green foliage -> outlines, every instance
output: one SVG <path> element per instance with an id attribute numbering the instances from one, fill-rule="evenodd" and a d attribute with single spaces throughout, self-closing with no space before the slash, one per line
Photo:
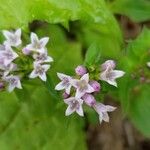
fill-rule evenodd
<path id="1" fill-rule="evenodd" d="M 84 62 L 87 67 L 92 66 L 90 65 L 95 65 L 100 63 L 100 48 L 96 45 L 98 44 L 92 44 L 89 48 L 86 53 L 85 60 Z"/>
<path id="2" fill-rule="evenodd" d="M 115 0 L 108 5 L 110 5 L 110 9 L 116 14 L 118 14 L 125 15 L 129 17 L 133 20 L 137 22 L 146 21 L 148 21 L 150 18 L 150 1 L 148 0 Z"/>
<path id="3" fill-rule="evenodd" d="M 26 150 L 34 150 L 32 149 L 40 150 L 42 149 L 47 150 L 52 149 L 56 150 L 61 149 L 66 149 L 68 150 L 77 148 L 80 149 L 85 149 L 84 136 L 83 132 L 81 131 L 83 124 L 80 119 L 75 117 L 71 119 L 64 117 L 64 110 L 65 106 L 60 103 L 61 99 L 57 99 L 57 106 L 54 102 L 49 94 L 47 89 L 43 88 L 40 83 L 36 79 L 36 85 L 32 85 L 33 81 L 25 82 L 23 91 L 16 91 L 16 96 L 14 93 L 10 94 L 6 93 L 1 93 L 0 98 L 0 118 L 1 116 L 0 123 L 0 146 L 2 150 L 9 150 L 9 149 L 13 150 L 17 149 Z"/>
<path id="4" fill-rule="evenodd" d="M 129 44 L 126 49 L 126 54 L 120 63 L 120 67 L 121 65 L 123 70 L 123 67 L 126 73 L 126 76 L 121 80 L 119 88 L 120 99 L 125 112 L 127 113 L 137 128 L 144 134 L 149 137 L 150 137 L 150 127 L 149 129 L 150 123 L 148 119 L 147 119 L 150 114 L 149 107 L 150 103 L 149 99 L 150 89 L 147 82 L 150 77 L 150 73 L 148 68 L 145 64 L 149 61 L 150 37 L 150 30 L 149 30 L 145 28 L 138 38 L 131 42 Z M 143 76 L 145 81 L 142 82 L 141 79 Z"/>
<path id="5" fill-rule="evenodd" d="M 117 96 L 119 95 L 120 100 L 124 110 L 131 119 L 137 128 L 145 135 L 150 137 L 150 121 L 147 119 L 150 115 L 149 106 L 150 108 L 150 102 L 148 99 L 150 96 L 150 89 L 147 83 L 145 81 L 142 85 L 139 80 L 141 75 L 140 70 L 142 69 L 146 78 L 150 78 L 150 74 L 146 64 L 149 60 L 150 38 L 150 30 L 145 28 L 138 38 L 133 41 L 129 41 L 128 45 L 124 52 L 121 51 L 124 45 L 121 31 L 117 22 L 113 15 L 109 10 L 103 0 L 0 0 L 0 29 L 13 29 L 21 27 L 28 34 L 29 29 L 28 28 L 29 24 L 36 20 L 42 21 L 40 28 L 34 28 L 35 32 L 42 37 L 45 36 L 50 36 L 50 41 L 48 47 L 48 52 L 54 59 L 52 66 L 48 73 L 48 79 L 46 83 L 41 82 L 38 80 L 24 80 L 23 85 L 23 90 L 15 90 L 15 92 L 11 94 L 4 92 L 0 92 L 0 149 L 5 150 L 13 150 L 17 149 L 26 150 L 47 150 L 52 149 L 57 150 L 61 149 L 72 150 L 77 149 L 82 150 L 86 149 L 85 139 L 83 131 L 84 123 L 84 118 L 80 119 L 75 114 L 69 118 L 64 117 L 65 106 L 60 95 L 53 89 L 59 81 L 56 75 L 56 72 L 63 72 L 70 75 L 74 74 L 74 68 L 78 65 L 84 63 L 87 67 L 98 66 L 99 63 L 107 59 L 114 59 L 118 61 L 120 65 L 120 70 L 124 70 L 126 74 L 120 81 Z M 150 2 L 145 0 L 115 0 L 107 4 L 115 14 L 121 14 L 126 15 L 135 21 L 145 21 L 150 19 Z M 94 119 L 95 112 L 88 110 L 86 111 L 90 114 L 86 117 L 92 122 L 96 122 L 97 116 Z M 104 90 L 116 91 L 114 87 L 108 87 L 104 82 Z M 72 40 L 69 34 L 72 34 L 76 37 Z M 135 74 L 135 78 L 131 77 Z M 70 21 L 73 26 L 70 26 Z M 22 36 L 26 39 L 25 35 Z M 85 55 L 85 49 L 87 50 Z M 2 39 L 1 34 L 0 39 Z"/>

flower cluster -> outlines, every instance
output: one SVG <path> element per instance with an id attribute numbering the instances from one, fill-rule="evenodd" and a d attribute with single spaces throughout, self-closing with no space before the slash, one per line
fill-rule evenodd
<path id="1" fill-rule="evenodd" d="M 22 77 L 27 76 L 30 78 L 34 78 L 38 77 L 42 79 L 44 81 L 46 81 L 46 73 L 50 66 L 48 63 L 53 61 L 52 57 L 48 56 L 46 45 L 48 43 L 49 39 L 48 37 L 45 37 L 41 39 L 38 39 L 37 35 L 35 33 L 31 33 L 31 43 L 27 45 L 24 47 L 22 46 L 21 33 L 21 29 L 18 29 L 18 30 L 10 32 L 5 30 L 4 29 L 3 34 L 6 39 L 0 47 L 0 90 L 5 88 L 6 86 L 9 92 L 10 92 L 14 90 L 16 88 L 22 89 L 21 81 L 20 81 Z"/>
<path id="2" fill-rule="evenodd" d="M 79 66 L 75 69 L 76 75 L 76 77 L 72 77 L 61 73 L 57 73 L 58 77 L 61 81 L 61 82 L 56 85 L 55 90 L 65 90 L 63 94 L 64 101 L 68 106 L 65 113 L 66 116 L 70 115 L 75 112 L 81 116 L 84 116 L 83 108 L 82 108 L 84 103 L 85 104 L 90 107 L 92 108 L 98 113 L 99 117 L 100 123 L 104 120 L 105 122 L 109 122 L 109 118 L 108 113 L 113 111 L 117 108 L 109 105 L 105 105 L 99 102 L 97 102 L 94 96 L 96 93 L 100 92 L 101 88 L 101 87 L 100 83 L 96 80 L 92 79 L 92 75 L 91 77 L 90 72 L 86 67 L 82 66 Z M 125 72 L 118 70 L 114 70 L 116 66 L 115 62 L 113 60 L 109 60 L 104 63 L 101 66 L 99 70 L 98 76 L 99 76 L 98 80 L 106 81 L 108 83 L 112 85 L 117 87 L 117 84 L 116 79 L 123 76 Z"/>

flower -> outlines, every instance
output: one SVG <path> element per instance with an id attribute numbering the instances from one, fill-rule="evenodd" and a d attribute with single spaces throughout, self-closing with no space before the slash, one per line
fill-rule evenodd
<path id="1" fill-rule="evenodd" d="M 13 75 L 9 75 L 11 76 L 4 77 L 4 79 L 7 83 L 8 81 L 9 86 L 8 84 L 8 91 L 11 92 L 16 88 L 21 89 L 22 89 L 22 88 L 19 76 Z"/>
<path id="2" fill-rule="evenodd" d="M 101 87 L 99 83 L 97 81 L 93 80 L 89 82 L 92 87 L 93 87 L 94 91 L 95 92 L 99 92 Z"/>
<path id="3" fill-rule="evenodd" d="M 54 61 L 53 60 L 53 58 L 49 56 L 48 57 L 47 50 L 44 51 L 44 52 L 36 54 L 33 55 L 33 59 L 34 58 L 36 62 L 40 63 L 44 63 L 45 62 L 46 63 Z"/>
<path id="4" fill-rule="evenodd" d="M 70 97 L 70 98 L 64 100 L 65 103 L 68 104 L 68 108 L 66 110 L 65 115 L 68 116 L 72 114 L 74 112 L 78 113 L 80 116 L 84 116 L 83 112 L 82 103 L 83 105 L 83 100 L 79 98 L 74 97 Z"/>
<path id="5" fill-rule="evenodd" d="M 114 60 L 108 60 L 104 62 L 101 66 L 101 70 L 103 71 L 107 69 L 108 68 L 114 69 L 116 66 L 116 64 Z"/>
<path id="6" fill-rule="evenodd" d="M 84 66 L 80 65 L 81 66 L 77 66 L 75 70 L 76 74 L 82 76 L 87 73 L 87 70 Z"/>
<path id="7" fill-rule="evenodd" d="M 81 80 L 76 79 L 72 79 L 71 83 L 76 89 L 76 96 L 74 97 L 80 98 L 86 93 L 90 93 L 94 92 L 94 88 L 89 84 L 89 74 L 87 74 L 89 73 L 85 74 L 79 79 Z"/>
<path id="8" fill-rule="evenodd" d="M 108 83 L 112 85 L 117 87 L 117 84 L 116 79 L 122 77 L 125 73 L 125 72 L 118 70 L 113 70 L 112 68 L 108 67 L 107 69 L 103 71 L 100 75 L 100 80 L 106 81 Z"/>
<path id="9" fill-rule="evenodd" d="M 56 85 L 55 90 L 61 90 L 65 89 L 65 92 L 69 95 L 70 94 L 71 86 L 72 86 L 70 82 L 71 82 L 72 78 L 72 77 L 69 76 L 61 73 L 57 73 L 58 78 L 62 81 Z"/>
<path id="10" fill-rule="evenodd" d="M 38 63 L 34 63 L 34 69 L 29 76 L 29 78 L 34 78 L 39 77 L 41 80 L 46 81 L 47 80 L 46 73 L 50 67 L 50 65 L 45 65 L 47 64 L 43 65 L 42 65 Z"/>
<path id="11" fill-rule="evenodd" d="M 49 40 L 49 38 L 47 37 L 43 37 L 45 38 L 38 39 L 38 37 L 35 33 L 31 33 L 31 37 L 30 35 L 31 40 L 31 44 L 28 44 L 26 47 L 27 49 L 32 51 L 39 52 L 40 52 L 40 53 L 45 51 L 46 48 L 45 47 Z"/>
<path id="12" fill-rule="evenodd" d="M 13 63 L 8 64 L 7 66 L 3 65 L 0 65 L 0 69 L 3 70 L 3 76 L 7 76 L 11 71 L 13 71 L 17 70 L 17 65 Z"/>
<path id="13" fill-rule="evenodd" d="M 4 37 L 5 35 L 6 41 L 3 43 L 6 45 L 15 46 L 16 47 L 20 45 L 22 43 L 21 38 L 21 29 L 18 29 L 14 32 L 10 32 L 6 30 L 3 31 Z"/>
<path id="14" fill-rule="evenodd" d="M 82 98 L 87 105 L 91 107 L 96 104 L 96 101 L 93 95 L 91 94 L 85 94 Z"/>
<path id="15" fill-rule="evenodd" d="M 2 62 L 0 63 L 4 62 L 2 63 L 7 66 L 9 64 L 18 57 L 18 54 L 15 52 L 13 50 L 9 45 L 5 45 L 5 49 L 0 51 L 0 59 Z"/>
<path id="16" fill-rule="evenodd" d="M 104 120 L 105 122 L 109 122 L 109 119 L 108 112 L 111 112 L 115 110 L 117 108 L 109 105 L 105 105 L 101 103 L 96 103 L 93 107 L 95 110 L 99 115 L 99 119 L 100 123 Z"/>

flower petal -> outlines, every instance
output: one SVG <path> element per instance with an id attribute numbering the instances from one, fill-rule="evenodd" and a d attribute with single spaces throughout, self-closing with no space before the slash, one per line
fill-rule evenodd
<path id="1" fill-rule="evenodd" d="M 75 110 L 76 109 L 71 109 L 71 107 L 69 105 L 66 110 L 65 115 L 68 116 L 72 114 Z"/>
<path id="2" fill-rule="evenodd" d="M 63 86 L 63 82 L 61 82 L 57 84 L 55 88 L 55 90 L 62 90 L 66 87 Z M 68 93 L 67 92 L 67 94 L 68 94 Z"/>
<path id="3" fill-rule="evenodd" d="M 88 89 L 86 91 L 87 93 L 91 93 L 95 91 L 93 87 L 88 84 Z"/>
<path id="4" fill-rule="evenodd" d="M 47 79 L 46 74 L 44 73 L 42 74 L 39 75 L 39 76 L 41 80 L 46 81 Z"/>
<path id="5" fill-rule="evenodd" d="M 114 110 L 117 108 L 109 105 L 107 105 L 105 106 L 107 111 L 110 112 L 114 111 Z"/>
<path id="6" fill-rule="evenodd" d="M 81 105 L 80 105 L 78 109 L 76 109 L 76 111 L 80 116 L 84 116 L 83 109 Z"/>
<path id="7" fill-rule="evenodd" d="M 102 118 L 105 122 L 109 122 L 109 117 L 107 112 L 103 112 L 102 114 Z"/>
<path id="8" fill-rule="evenodd" d="M 39 42 L 38 36 L 34 33 L 32 31 L 30 38 L 31 38 L 31 42 L 33 45 Z"/>
<path id="9" fill-rule="evenodd" d="M 40 38 L 40 43 L 41 47 L 45 47 L 49 40 L 49 37 L 45 37 L 41 39 Z"/>
<path id="10" fill-rule="evenodd" d="M 29 78 L 36 78 L 38 76 L 35 72 L 35 70 L 33 70 L 29 76 Z"/>
<path id="11" fill-rule="evenodd" d="M 81 80 L 85 80 L 88 84 L 89 80 L 89 73 L 85 74 L 81 77 L 80 81 Z"/>

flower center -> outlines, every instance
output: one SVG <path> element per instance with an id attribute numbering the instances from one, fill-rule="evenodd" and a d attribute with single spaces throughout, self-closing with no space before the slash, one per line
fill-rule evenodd
<path id="1" fill-rule="evenodd" d="M 87 82 L 84 80 L 82 80 L 78 82 L 77 86 L 78 86 L 80 91 L 86 90 L 87 88 Z"/>

